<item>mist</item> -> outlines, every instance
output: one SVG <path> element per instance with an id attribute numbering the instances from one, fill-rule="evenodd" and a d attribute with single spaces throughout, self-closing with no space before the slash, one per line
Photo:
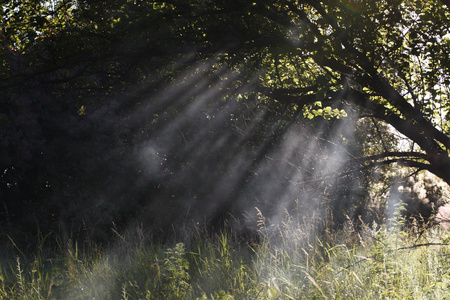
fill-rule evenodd
<path id="1" fill-rule="evenodd" d="M 112 221 L 122 230 L 142 224 L 163 234 L 186 234 L 196 227 L 222 228 L 226 224 L 237 230 L 257 232 L 258 211 L 274 224 L 281 222 L 287 213 L 295 210 L 304 216 L 315 214 L 324 218 L 327 210 L 335 210 L 343 220 L 347 214 L 353 217 L 356 207 L 352 200 L 360 188 L 358 181 L 350 176 L 339 177 L 352 158 L 358 154 L 354 144 L 357 115 L 327 120 L 320 117 L 310 120 L 303 117 L 303 111 L 270 102 L 254 91 L 259 78 L 247 80 L 234 71 L 224 67 L 216 69 L 213 61 L 204 61 L 183 69 L 176 78 L 159 90 L 149 90 L 144 87 L 129 90 L 123 95 L 139 98 L 126 115 L 116 115 L 118 109 L 110 104 L 106 107 L 97 107 L 86 117 L 113 134 L 115 141 L 102 155 L 109 171 L 96 190 L 83 221 L 93 227 L 100 237 L 107 235 Z M 122 222 L 111 212 L 111 206 L 124 217 Z M 117 103 L 127 102 L 119 98 Z"/>
<path id="2" fill-rule="evenodd" d="M 144 87 L 141 92 L 130 91 L 125 94 L 139 94 L 139 101 L 124 115 L 116 115 L 114 106 L 96 107 L 88 117 L 106 131 L 115 133 L 113 147 L 104 150 L 102 162 L 107 165 L 108 176 L 100 180 L 94 194 L 88 198 L 94 201 L 81 208 L 83 221 L 90 232 L 90 241 L 104 240 L 113 235 L 103 257 L 92 267 L 91 274 L 100 274 L 86 277 L 80 286 L 96 286 L 99 292 L 105 294 L 114 287 L 102 281 L 102 270 L 112 265 L 111 258 L 126 255 L 121 260 L 126 261 L 137 254 L 122 250 L 125 239 L 132 244 L 141 239 L 153 239 L 188 243 L 202 230 L 213 233 L 229 229 L 249 242 L 268 235 L 275 237 L 280 228 L 297 237 L 290 241 L 272 240 L 272 247 L 281 251 L 298 251 L 300 245 L 314 239 L 321 229 L 315 225 L 334 220 L 337 226 L 350 219 L 359 217 L 355 200 L 360 194 L 361 186 L 354 174 L 342 176 L 349 167 L 349 163 L 358 153 L 354 145 L 357 113 L 344 118 L 327 120 L 320 117 L 310 120 L 304 117 L 301 109 L 294 110 L 269 101 L 255 92 L 257 77 L 245 84 L 240 74 L 224 68 L 216 70 L 212 62 L 202 62 L 185 70 L 161 90 L 148 92 Z M 276 285 L 278 278 L 268 278 L 279 271 L 265 262 L 257 262 L 256 268 L 270 276 L 265 279 Z M 72 298 L 85 292 L 76 288 L 68 294 Z M 69 237 L 69 226 L 65 224 L 67 232 Z"/>

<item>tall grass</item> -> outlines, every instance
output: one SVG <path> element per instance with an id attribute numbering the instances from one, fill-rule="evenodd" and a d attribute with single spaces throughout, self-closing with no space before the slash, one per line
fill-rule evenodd
<path id="1" fill-rule="evenodd" d="M 16 256 L 6 257 L 0 275 L 0 298 L 5 299 L 270 299 L 450 299 L 450 251 L 447 245 L 450 235 L 437 227 L 426 230 L 416 227 L 406 230 L 399 230 L 401 224 L 388 228 L 375 224 L 362 224 L 356 231 L 351 220 L 340 230 L 331 230 L 327 222 L 313 216 L 308 218 L 286 214 L 284 221 L 278 225 L 272 224 L 259 212 L 259 239 L 251 239 L 230 229 L 215 233 L 198 230 L 195 234 L 164 243 L 157 243 L 145 238 L 142 228 L 136 231 L 140 234 L 117 235 L 115 243 L 111 247 L 100 248 L 93 244 L 81 247 L 74 241 L 59 242 L 55 239 L 41 239 L 41 245 L 33 257 L 27 257 L 18 251 Z M 56 252 L 47 249 L 46 242 L 59 245 Z"/>

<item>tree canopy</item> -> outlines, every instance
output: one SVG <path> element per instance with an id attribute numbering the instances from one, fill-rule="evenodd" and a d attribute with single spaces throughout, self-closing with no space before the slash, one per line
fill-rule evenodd
<path id="1" fill-rule="evenodd" d="M 351 115 L 381 126 L 371 151 L 354 152 L 349 173 L 392 164 L 429 171 L 450 184 L 450 101 L 450 3 L 446 1 L 394 0 L 323 0 L 305 0 L 213 1 L 207 0 L 137 1 L 20 1 L 10 0 L 2 4 L 0 45 L 1 71 L 0 114 L 2 197 L 5 202 L 3 215 L 11 216 L 10 210 L 19 211 L 25 206 L 32 211 L 44 203 L 49 217 L 59 214 L 60 200 L 37 201 L 32 199 L 52 199 L 55 189 L 63 190 L 67 198 L 79 196 L 81 187 L 101 182 L 98 189 L 114 185 L 111 173 L 120 173 L 127 179 L 123 185 L 142 189 L 140 184 L 130 179 L 140 171 L 138 166 L 124 158 L 134 155 L 135 146 L 144 141 L 172 115 L 182 114 L 174 102 L 160 100 L 167 89 L 189 102 L 187 95 L 210 95 L 218 103 L 236 101 L 252 107 L 260 105 L 275 107 L 279 111 L 264 119 L 265 124 L 287 124 L 299 116 L 313 124 L 315 119 L 341 120 Z M 129 112 L 145 109 L 149 98 L 157 108 L 152 108 L 152 120 L 130 119 Z M 401 147 L 389 147 L 384 139 L 396 131 L 406 140 Z M 195 132 L 208 125 L 199 122 L 189 130 Z M 203 112 L 213 119 L 214 111 L 211 105 Z M 260 131 L 261 138 L 271 134 L 267 129 Z M 245 118 L 258 118 L 258 113 L 249 113 Z M 206 94 L 212 86 L 221 92 Z M 151 184 L 154 190 L 162 183 L 157 180 Z M 333 134 L 332 128 L 338 121 L 330 123 L 329 133 Z M 66 205 L 86 205 L 73 202 L 67 201 Z M 272 136 L 283 133 L 275 130 Z"/>

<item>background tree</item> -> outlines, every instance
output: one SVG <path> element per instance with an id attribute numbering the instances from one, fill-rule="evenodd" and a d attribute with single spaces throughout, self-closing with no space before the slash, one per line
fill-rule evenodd
<path id="1" fill-rule="evenodd" d="M 27 216 L 30 228 L 36 218 L 47 220 L 49 228 L 59 222 L 94 225 L 100 217 L 106 225 L 119 220 L 124 223 L 144 210 L 152 223 L 162 218 L 170 225 L 183 213 L 188 218 L 201 218 L 206 204 L 209 221 L 216 224 L 228 211 L 244 210 L 239 199 L 251 198 L 271 212 L 289 206 L 278 204 L 273 191 L 287 190 L 286 199 L 300 192 L 319 191 L 329 204 L 345 213 L 357 214 L 365 206 L 369 187 L 374 181 L 372 176 L 361 177 L 362 172 L 373 168 L 383 170 L 393 164 L 431 172 L 449 183 L 448 158 L 449 10 L 446 2 L 402 1 L 240 1 L 161 1 L 54 1 L 50 3 L 8 1 L 3 4 L 1 45 L 1 106 L 0 117 L 2 186 L 0 191 L 3 203 L 4 228 Z M 328 168 L 318 163 L 339 153 L 337 149 L 346 149 L 338 168 Z M 394 131 L 406 137 L 410 143 L 397 149 Z M 291 186 L 300 167 L 304 176 Z M 293 146 L 294 129 L 298 129 L 297 150 Z M 273 164 L 264 164 L 268 157 L 276 157 Z M 300 147 L 314 141 L 316 148 Z M 151 167 L 143 168 L 141 157 Z"/>

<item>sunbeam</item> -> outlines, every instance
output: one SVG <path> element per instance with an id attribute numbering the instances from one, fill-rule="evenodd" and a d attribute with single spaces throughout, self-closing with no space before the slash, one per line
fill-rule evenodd
<path id="1" fill-rule="evenodd" d="M 447 299 L 450 277 L 446 275 L 449 240 L 450 163 L 449 46 L 449 1 L 299 1 L 261 0 L 257 1 L 195 0 L 150 1 L 139 0 L 27 1 L 5 0 L 0 15 L 0 231 L 0 245 L 5 252 L 0 262 L 0 299 L 367 299 L 390 298 Z"/>

